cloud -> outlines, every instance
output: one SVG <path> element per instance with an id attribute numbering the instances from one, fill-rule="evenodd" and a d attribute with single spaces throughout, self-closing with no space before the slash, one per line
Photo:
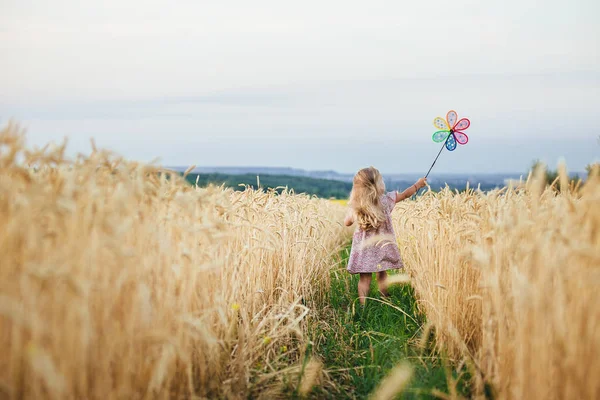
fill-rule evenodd
<path id="1" fill-rule="evenodd" d="M 506 147 L 525 142 L 518 166 L 526 159 L 563 152 L 569 158 L 589 158 L 588 137 L 596 134 L 596 116 L 600 103 L 600 58 L 598 42 L 600 30 L 594 18 L 600 11 L 599 3 L 589 0 L 568 3 L 549 0 L 541 9 L 535 0 L 511 0 L 496 4 L 471 0 L 399 3 L 388 1 L 308 1 L 300 3 L 261 1 L 249 3 L 180 1 L 174 4 L 158 1 L 127 0 L 86 3 L 71 1 L 12 0 L 4 3 L 0 21 L 0 51 L 6 55 L 0 68 L 0 118 L 14 117 L 29 127 L 31 138 L 37 145 L 68 135 L 77 147 L 86 148 L 89 136 L 136 159 L 158 157 L 187 164 L 195 155 L 183 150 L 194 146 L 210 149 L 206 156 L 228 164 L 266 159 L 286 161 L 292 166 L 310 168 L 312 164 L 350 171 L 360 164 L 365 137 L 378 143 L 420 143 L 422 152 L 429 150 L 432 118 L 453 108 L 474 122 L 468 133 L 477 138 Z M 412 150 L 397 167 L 404 170 L 421 157 Z M 490 166 L 503 167 L 506 159 L 487 150 Z M 330 155 L 340 145 L 351 159 Z M 314 144 L 315 151 L 297 152 L 304 142 Z M 578 146 L 556 144 L 568 136 Z M 451 170 L 467 167 L 459 163 L 446 166 Z"/>

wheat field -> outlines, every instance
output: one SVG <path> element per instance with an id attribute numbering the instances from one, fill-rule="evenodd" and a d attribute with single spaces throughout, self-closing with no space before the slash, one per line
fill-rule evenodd
<path id="1" fill-rule="evenodd" d="M 303 395 L 327 378 L 316 350 L 310 347 L 307 325 L 327 299 L 331 272 L 340 249 L 347 245 L 352 231 L 342 226 L 345 204 L 287 192 L 280 194 L 249 189 L 238 192 L 218 187 L 198 188 L 185 183 L 180 176 L 157 167 L 134 163 L 94 147 L 89 155 L 66 160 L 64 145 L 31 150 L 18 126 L 9 125 L 0 132 L 0 345 L 0 399 L 38 399 L 288 398 L 293 393 Z M 469 372 L 472 398 L 600 399 L 600 301 L 597 295 L 600 280 L 600 177 L 597 169 L 582 187 L 569 186 L 564 171 L 558 184 L 546 188 L 540 172 L 521 185 L 487 193 L 441 191 L 397 204 L 393 216 L 398 242 L 420 307 L 429 322 L 423 328 L 423 341 L 434 331 L 436 348 L 457 372 Z M 375 395 L 387 398 L 406 384 L 408 367 L 403 363 L 379 386 Z M 458 397 L 451 384 L 447 397 Z"/>
<path id="2" fill-rule="evenodd" d="M 190 186 L 179 177 L 156 168 L 125 161 L 107 152 L 94 149 L 93 154 L 66 161 L 63 146 L 38 150 L 28 149 L 17 126 L 9 125 L 0 134 L 0 347 L 0 398 L 53 399 L 216 398 L 276 397 L 297 383 L 307 341 L 303 327 L 309 312 L 328 290 L 329 278 L 328 269 L 338 248 L 346 242 L 349 233 L 342 225 L 344 208 L 325 200 L 286 193 L 279 195 L 252 190 L 239 192 L 213 187 L 203 189 Z"/>
<path id="3" fill-rule="evenodd" d="M 569 183 L 564 167 L 560 170 L 560 180 L 552 186 L 546 186 L 542 168 L 520 185 L 485 194 L 472 190 L 460 194 L 446 190 L 437 194 L 429 193 L 413 203 L 399 204 L 393 217 L 400 247 L 417 293 L 421 309 L 427 316 L 429 327 L 434 330 L 438 348 L 455 361 L 455 365 L 466 364 L 472 376 L 475 398 L 493 395 L 500 399 L 600 399 L 600 313 L 600 176 L 597 167 L 582 188 Z"/>

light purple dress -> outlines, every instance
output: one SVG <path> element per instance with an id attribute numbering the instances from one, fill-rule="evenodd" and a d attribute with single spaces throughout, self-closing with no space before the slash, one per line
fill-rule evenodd
<path id="1" fill-rule="evenodd" d="M 389 192 L 381 196 L 380 201 L 384 209 L 385 219 L 377 230 L 371 229 L 366 231 L 359 227 L 354 232 L 351 251 L 347 269 L 351 274 L 380 272 L 385 270 L 402 268 L 403 264 L 397 244 L 395 235 L 391 219 L 391 213 L 395 205 L 396 192 Z"/>

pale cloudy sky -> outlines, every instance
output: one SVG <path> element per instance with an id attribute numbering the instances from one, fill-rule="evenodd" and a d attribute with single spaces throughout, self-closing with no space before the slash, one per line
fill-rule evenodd
<path id="1" fill-rule="evenodd" d="M 426 172 L 440 147 L 431 141 L 433 118 L 453 108 L 472 121 L 469 144 L 441 157 L 435 170 L 451 172 L 523 172 L 537 157 L 554 166 L 563 157 L 571 170 L 582 170 L 587 163 L 600 159 L 600 2 L 596 0 L 409 1 L 177 1 L 125 0 L 85 1 L 0 0 L 0 124 L 13 118 L 27 128 L 30 143 L 40 145 L 69 136 L 71 152 L 89 152 L 89 138 L 128 157 L 144 161 L 159 157 L 164 165 L 249 165 L 282 166 L 350 172 L 369 164 L 388 172 Z"/>

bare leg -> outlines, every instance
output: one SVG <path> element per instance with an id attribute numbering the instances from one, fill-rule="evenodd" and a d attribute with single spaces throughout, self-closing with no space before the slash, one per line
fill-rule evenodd
<path id="1" fill-rule="evenodd" d="M 368 295 L 370 287 L 372 277 L 372 273 L 361 273 L 358 285 L 358 291 L 360 303 L 364 305 L 366 299 L 365 299 Z"/>
<path id="2" fill-rule="evenodd" d="M 387 278 L 387 271 L 382 271 L 377 273 L 377 277 L 379 290 L 382 295 L 384 296 L 388 296 L 387 286 L 386 282 Z"/>

